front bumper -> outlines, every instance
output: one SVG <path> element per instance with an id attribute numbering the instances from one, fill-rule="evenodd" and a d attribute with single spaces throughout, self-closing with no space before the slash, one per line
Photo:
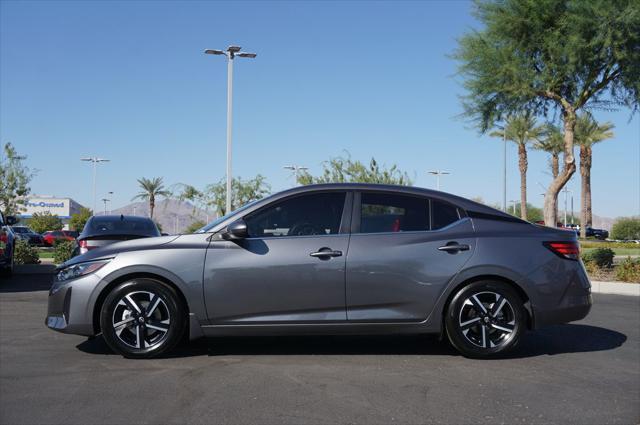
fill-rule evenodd
<path id="1" fill-rule="evenodd" d="M 49 292 L 47 316 L 45 320 L 45 325 L 51 329 L 64 333 L 84 335 L 85 336 L 91 336 L 96 334 L 93 321 L 93 308 L 94 304 L 92 295 L 99 282 L 99 278 L 94 274 L 83 276 L 83 277 L 65 282 L 54 282 Z"/>

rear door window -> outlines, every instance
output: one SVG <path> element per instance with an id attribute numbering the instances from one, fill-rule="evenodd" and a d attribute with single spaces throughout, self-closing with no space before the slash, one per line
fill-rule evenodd
<path id="1" fill-rule="evenodd" d="M 435 200 L 431 200 L 431 230 L 435 230 L 440 229 L 449 225 L 459 220 L 460 218 L 458 208 L 450 204 L 441 201 Z"/>
<path id="2" fill-rule="evenodd" d="M 360 233 L 377 233 L 392 232 L 415 231 L 425 231 L 430 229 L 429 206 L 429 199 L 414 196 L 380 193 L 361 193 L 361 205 L 360 228 Z"/>

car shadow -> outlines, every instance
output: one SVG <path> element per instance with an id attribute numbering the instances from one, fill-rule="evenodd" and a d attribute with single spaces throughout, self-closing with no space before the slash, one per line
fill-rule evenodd
<path id="1" fill-rule="evenodd" d="M 181 345 L 163 358 L 179 358 L 199 356 L 260 355 L 428 355 L 461 356 L 447 341 L 441 341 L 436 335 L 395 335 L 393 336 L 291 336 L 269 337 L 223 337 L 205 338 Z M 555 325 L 535 332 L 528 332 L 515 350 L 504 358 L 514 359 L 550 355 L 611 350 L 623 345 L 628 338 L 622 333 L 600 327 L 578 324 Z M 84 341 L 76 346 L 79 350 L 90 354 L 105 355 L 113 354 L 101 336 Z"/>
<path id="2" fill-rule="evenodd" d="M 4 278 L 0 279 L 0 293 L 9 293 L 28 292 L 47 291 L 51 288 L 53 273 L 38 273 L 20 274 L 16 273 L 10 278 Z"/>

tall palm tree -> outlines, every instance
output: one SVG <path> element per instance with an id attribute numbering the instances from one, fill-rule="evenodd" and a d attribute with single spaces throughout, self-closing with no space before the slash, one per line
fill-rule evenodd
<path id="1" fill-rule="evenodd" d="M 558 127 L 552 124 L 546 124 L 545 130 L 543 138 L 534 144 L 534 149 L 545 151 L 551 155 L 550 162 L 550 166 L 553 178 L 555 179 L 559 174 L 559 157 L 564 149 L 563 131 Z"/>
<path id="2" fill-rule="evenodd" d="M 527 144 L 532 141 L 537 141 L 541 140 L 545 132 L 544 126 L 537 125 L 535 117 L 528 113 L 516 115 L 507 118 L 504 128 L 491 132 L 490 136 L 499 137 L 511 141 L 517 144 L 518 150 L 520 177 L 521 182 L 520 186 L 521 192 L 521 218 L 527 220 L 527 209 L 526 205 L 527 197 L 526 193 L 527 189 L 526 174 L 528 166 L 527 151 Z"/>
<path id="3" fill-rule="evenodd" d="M 600 142 L 615 136 L 612 130 L 615 126 L 609 122 L 598 124 L 590 114 L 583 114 L 577 118 L 575 130 L 575 142 L 580 148 L 581 199 L 581 238 L 586 237 L 586 228 L 592 225 L 591 173 L 592 159 L 592 149 L 593 145 Z"/>
<path id="4" fill-rule="evenodd" d="M 148 200 L 150 211 L 150 218 L 153 218 L 156 197 L 160 196 L 167 197 L 172 193 L 163 186 L 163 177 L 157 177 L 150 179 L 142 178 L 137 180 L 142 191 L 132 198 L 132 200 L 139 199 L 144 200 Z"/>

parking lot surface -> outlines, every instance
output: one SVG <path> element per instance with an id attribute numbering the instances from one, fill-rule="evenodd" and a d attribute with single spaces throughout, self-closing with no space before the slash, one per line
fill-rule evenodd
<path id="1" fill-rule="evenodd" d="M 218 338 L 200 340 L 182 348 L 169 358 L 150 360 L 128 360 L 110 353 L 101 337 L 92 339 L 56 333 L 43 326 L 50 276 L 33 274 L 0 281 L 0 423 L 129 423 L 289 423 L 294 424 L 355 423 L 546 423 L 639 424 L 640 416 L 640 297 L 594 294 L 594 308 L 585 320 L 528 333 L 511 358 L 483 361 L 462 358 L 449 345 L 429 336 Z"/>

